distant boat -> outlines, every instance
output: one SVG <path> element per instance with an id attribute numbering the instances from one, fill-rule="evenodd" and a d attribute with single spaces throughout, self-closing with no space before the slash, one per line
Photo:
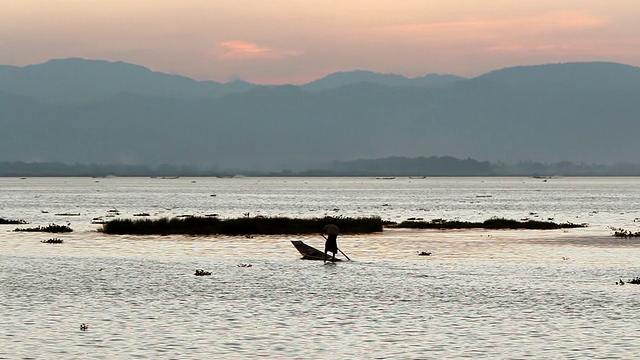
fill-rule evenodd
<path id="1" fill-rule="evenodd" d="M 302 255 L 302 259 L 311 260 L 325 260 L 325 253 L 298 240 L 292 240 L 291 242 Z M 343 261 L 337 258 L 334 260 L 332 260 L 330 255 L 327 254 L 327 261 Z"/>

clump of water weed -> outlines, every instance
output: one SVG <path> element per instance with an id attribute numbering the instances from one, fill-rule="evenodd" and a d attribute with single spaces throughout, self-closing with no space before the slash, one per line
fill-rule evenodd
<path id="1" fill-rule="evenodd" d="M 19 219 L 10 219 L 0 218 L 0 225 L 12 224 L 15 225 L 27 224 L 27 222 L 23 220 Z"/>
<path id="2" fill-rule="evenodd" d="M 108 234 L 125 234 L 148 235 L 152 234 L 165 235 L 172 234 L 245 236 L 249 237 L 254 234 L 269 235 L 296 234 L 318 234 L 325 225 L 332 223 L 339 227 L 342 233 L 364 233 L 381 232 L 383 228 L 381 217 L 368 217 L 350 218 L 341 216 L 304 219 L 281 217 L 267 217 L 263 216 L 222 219 L 215 217 L 210 217 L 188 216 L 190 217 L 151 219 L 116 219 L 106 222 L 101 230 Z"/>
<path id="3" fill-rule="evenodd" d="M 622 228 L 611 228 L 614 232 L 613 236 L 615 237 L 626 238 L 636 237 L 640 237 L 640 231 L 633 232 L 629 230 L 626 230 Z"/>
<path id="4" fill-rule="evenodd" d="M 60 233 L 71 232 L 74 230 L 69 227 L 70 226 L 62 225 L 51 224 L 47 226 L 40 226 L 29 228 L 17 228 L 13 231 L 22 232 L 41 232 Z"/>
<path id="5" fill-rule="evenodd" d="M 523 221 L 501 218 L 493 218 L 480 222 L 473 222 L 453 220 L 447 220 L 439 218 L 429 221 L 404 221 L 392 227 L 403 228 L 432 229 L 466 229 L 475 228 L 490 229 L 494 230 L 499 229 L 531 229 L 540 230 L 557 229 L 587 227 L 587 224 L 561 223 L 557 223 L 549 221 L 545 221 L 527 220 Z"/>

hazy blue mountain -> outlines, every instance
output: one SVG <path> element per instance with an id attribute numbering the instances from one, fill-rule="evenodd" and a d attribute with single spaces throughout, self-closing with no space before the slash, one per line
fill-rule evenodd
<path id="1" fill-rule="evenodd" d="M 53 60 L 40 64 L 22 67 L 8 66 L 0 66 L 0 90 L 16 94 L 34 97 L 42 102 L 75 104 L 84 102 L 105 100 L 121 92 L 127 92 L 154 97 L 183 98 L 215 98 L 229 93 L 245 91 L 253 87 L 250 83 L 239 81 L 223 84 L 213 81 L 199 82 L 187 77 L 156 72 L 142 66 L 126 63 L 72 58 Z"/>
<path id="2" fill-rule="evenodd" d="M 187 77 L 152 71 L 145 67 L 128 63 L 76 58 L 50 60 L 45 63 L 21 67 L 0 65 L 0 91 L 32 97 L 42 102 L 51 103 L 76 104 L 86 102 L 105 100 L 121 92 L 126 92 L 146 96 L 185 99 L 210 99 L 230 94 L 246 92 L 260 86 L 241 80 L 236 80 L 226 83 L 220 83 L 213 81 L 197 81 Z M 368 71 L 352 71 L 335 73 L 300 87 L 312 91 L 322 91 L 356 83 L 365 82 L 390 86 L 418 86 L 427 87 L 448 85 L 462 79 L 453 75 L 445 75 L 431 74 L 410 79 L 400 75 L 375 73 Z"/>
<path id="3" fill-rule="evenodd" d="M 330 74 L 322 78 L 301 86 L 303 88 L 310 91 L 323 91 L 357 83 L 369 83 L 390 86 L 420 86 L 427 87 L 448 85 L 465 78 L 452 75 L 429 74 L 425 76 L 414 78 L 408 78 L 404 76 L 395 74 L 384 74 L 361 70 L 357 70 L 346 72 L 338 72 Z"/>
<path id="4" fill-rule="evenodd" d="M 458 80 L 444 87 L 397 86 L 368 82 L 356 82 L 318 92 L 308 90 L 303 86 L 260 86 L 214 98 L 168 98 L 123 91 L 103 101 L 80 104 L 46 104 L 7 88 L 0 93 L 0 161 L 54 161 L 72 163 L 147 164 L 185 164 L 222 169 L 247 169 L 266 170 L 315 168 L 333 161 L 398 157 L 443 156 L 515 163 L 519 161 L 557 162 L 563 160 L 578 162 L 610 164 L 622 162 L 637 163 L 640 150 L 640 68 L 610 63 L 569 63 L 504 69 L 466 80 Z"/>
<path id="5" fill-rule="evenodd" d="M 564 63 L 513 67 L 495 71 L 479 76 L 472 80 L 484 86 L 491 84 L 517 91 L 525 89 L 546 89 L 550 91 L 585 91 L 620 90 L 637 90 L 640 83 L 640 72 L 637 67 L 622 64 L 602 62 L 581 62 L 576 63 Z"/>

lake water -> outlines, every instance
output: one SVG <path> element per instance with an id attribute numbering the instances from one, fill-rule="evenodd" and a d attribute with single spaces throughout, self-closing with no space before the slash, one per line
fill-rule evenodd
<path id="1" fill-rule="evenodd" d="M 639 231 L 640 178 L 422 178 L 246 178 L 147 178 L 0 178 L 0 218 L 28 220 L 29 225 L 0 225 L 0 359 L 142 358 L 159 359 L 267 358 L 426 359 L 491 358 L 634 359 L 640 352 L 638 317 L 640 285 L 615 285 L 616 281 L 640 276 L 640 239 L 614 239 L 611 227 Z M 385 229 L 384 233 L 340 236 L 338 246 L 353 260 L 331 265 L 302 260 L 289 240 L 300 239 L 321 249 L 324 241 L 320 236 L 191 237 L 187 236 L 112 236 L 96 231 L 101 226 L 92 222 L 118 217 L 132 218 L 143 212 L 153 217 L 217 214 L 221 217 L 280 215 L 293 217 L 350 216 L 376 216 L 395 221 L 413 218 L 482 221 L 493 216 L 589 224 L 586 228 L 552 231 L 458 230 L 450 231 Z M 61 235 L 15 232 L 14 228 L 53 224 L 69 224 L 75 232 Z M 44 244 L 40 242 L 54 236 L 64 239 L 64 244 Z M 212 272 L 212 276 L 194 277 L 196 268 Z M 417 256 L 417 251 L 432 251 L 432 256 Z M 82 323 L 88 324 L 88 331 L 79 330 Z"/>

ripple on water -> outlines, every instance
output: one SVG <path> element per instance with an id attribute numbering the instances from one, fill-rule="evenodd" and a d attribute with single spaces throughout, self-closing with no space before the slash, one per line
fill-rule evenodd
<path id="1" fill-rule="evenodd" d="M 41 244 L 42 234 L 15 234 L 7 226 L 0 228 L 0 290 L 3 315 L 0 319 L 0 358 L 183 358 L 430 358 L 635 358 L 638 334 L 635 314 L 640 305 L 639 286 L 615 286 L 615 281 L 639 276 L 640 240 L 611 239 L 609 225 L 632 225 L 640 193 L 636 179 L 610 180 L 555 179 L 544 184 L 526 179 L 444 179 L 377 182 L 369 179 L 313 180 L 304 185 L 298 180 L 267 179 L 262 182 L 199 180 L 197 184 L 136 179 L 99 183 L 70 180 L 74 186 L 40 180 L 16 182 L 1 178 L 4 203 L 17 204 L 10 212 L 36 223 L 50 223 L 54 213 L 81 212 L 81 216 L 70 219 L 77 231 L 65 235 L 61 247 Z M 309 214 L 311 205 L 319 209 L 311 214 L 322 215 L 324 202 L 340 209 L 340 215 L 376 214 L 396 220 L 412 216 L 484 221 L 487 216 L 527 217 L 532 210 L 541 217 L 555 217 L 557 221 L 590 221 L 591 228 L 566 231 L 437 231 L 385 230 L 384 234 L 340 236 L 339 245 L 355 261 L 329 266 L 301 260 L 289 241 L 300 238 L 319 248 L 324 240 L 316 236 L 234 238 L 224 237 L 156 237 L 104 236 L 89 221 L 116 206 L 124 215 L 146 211 L 155 216 L 211 212 L 212 191 L 220 211 L 229 216 L 250 211 L 265 214 Z M 212 272 L 211 276 L 194 277 L 195 268 Z M 433 252 L 429 257 L 417 257 L 417 251 Z M 86 332 L 78 328 L 83 322 L 90 326 Z M 251 263 L 252 267 L 237 267 L 241 263 Z"/>

